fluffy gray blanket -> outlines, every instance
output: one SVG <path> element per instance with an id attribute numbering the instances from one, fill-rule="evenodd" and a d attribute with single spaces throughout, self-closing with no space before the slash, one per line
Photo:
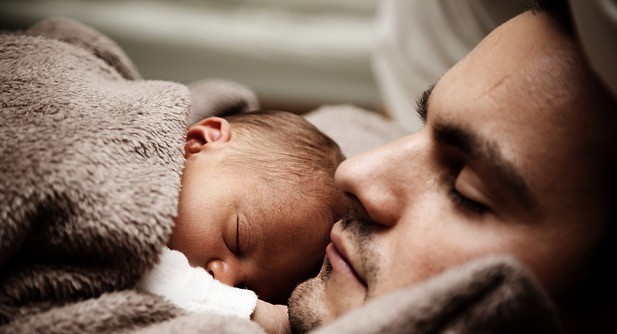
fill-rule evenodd
<path id="1" fill-rule="evenodd" d="M 207 114 L 236 112 L 257 106 L 252 92 L 233 86 L 200 84 L 191 88 L 177 83 L 142 80 L 130 60 L 114 42 L 91 28 L 67 19 L 48 19 L 22 32 L 0 34 L 0 332 L 12 333 L 143 332 L 179 332 L 262 333 L 255 323 L 234 318 L 204 314 L 185 314 L 161 298 L 132 290 L 139 277 L 154 264 L 173 227 L 183 162 L 183 144 L 189 114 L 195 119 Z M 517 332 L 554 332 L 558 330 L 552 309 L 544 295 L 525 271 L 509 259 L 498 258 L 479 261 L 454 270 L 418 286 L 386 296 L 348 314 L 331 325 L 320 329 L 319 333 L 371 333 L 394 332 L 420 333 Z"/>
<path id="2" fill-rule="evenodd" d="M 121 303 L 134 303 L 137 299 L 145 305 L 161 304 L 153 298 L 120 291 L 132 287 L 143 272 L 151 266 L 171 231 L 176 208 L 183 162 L 183 146 L 190 95 L 186 86 L 172 83 L 141 80 L 133 65 L 117 45 L 96 31 L 72 21 L 50 20 L 41 23 L 20 34 L 5 34 L 0 37 L 0 103 L 1 107 L 0 148 L 0 241 L 0 324 L 15 323 L 46 324 L 36 318 L 54 319 L 54 325 L 64 326 L 73 319 L 87 316 L 72 303 L 97 298 L 108 303 L 88 301 L 89 313 L 122 312 Z M 179 314 L 171 306 L 140 308 L 138 313 L 127 317 L 163 320 Z M 63 319 L 60 307 L 66 308 L 67 319 Z"/>

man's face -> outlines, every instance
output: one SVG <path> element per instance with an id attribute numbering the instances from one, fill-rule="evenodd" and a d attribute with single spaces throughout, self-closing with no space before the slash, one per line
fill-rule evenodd
<path id="1" fill-rule="evenodd" d="M 323 208 L 326 204 L 313 199 L 290 200 L 292 194 L 286 193 L 286 187 L 263 177 L 266 171 L 256 168 L 227 163 L 231 145 L 238 144 L 228 141 L 208 143 L 202 146 L 200 152 L 189 155 L 185 163 L 178 212 L 173 233 L 169 242 L 169 247 L 180 251 L 186 255 L 191 265 L 204 267 L 218 280 L 229 285 L 248 288 L 255 291 L 259 298 L 274 303 L 284 303 L 298 283 L 316 274 L 324 256 L 324 249 L 329 240 L 328 233 L 334 221 L 328 220 L 323 213 L 330 209 L 338 211 L 333 215 L 341 216 L 344 208 Z M 337 188 L 328 187 L 339 195 Z M 312 222 L 305 217 L 312 217 Z"/>
<path id="2" fill-rule="evenodd" d="M 326 323 L 376 296 L 417 283 L 456 265 L 484 255 L 506 253 L 513 255 L 529 268 L 550 292 L 558 295 L 575 278 L 585 257 L 604 231 L 603 200 L 597 182 L 596 153 L 601 151 L 602 129 L 593 124 L 598 121 L 588 113 L 589 94 L 581 94 L 577 67 L 563 50 L 573 46 L 543 14 L 525 13 L 506 23 L 491 34 L 471 53 L 443 76 L 427 99 L 425 127 L 419 132 L 371 152 L 345 161 L 336 172 L 336 181 L 357 206 L 347 218 L 333 227 L 324 265 L 318 277 L 302 284 L 293 294 L 290 303 L 292 325 L 306 328 Z"/>

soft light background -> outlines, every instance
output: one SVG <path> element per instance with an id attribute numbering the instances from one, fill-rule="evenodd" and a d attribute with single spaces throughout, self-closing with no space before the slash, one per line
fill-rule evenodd
<path id="1" fill-rule="evenodd" d="M 36 0 L 1 0 L 0 5 L 0 29 L 23 28 L 47 16 L 69 16 L 93 27 L 115 40 L 126 52 L 146 79 L 170 80 L 185 83 L 203 79 L 217 78 L 233 80 L 246 85 L 256 92 L 264 108 L 280 109 L 304 112 L 325 104 L 348 103 L 372 110 L 381 110 L 379 95 L 371 69 L 371 55 L 375 33 L 374 22 L 378 0 L 143 0 Z"/>
<path id="2" fill-rule="evenodd" d="M 204 79 L 226 79 L 246 85 L 257 94 L 263 109 L 276 109 L 304 113 L 325 105 L 349 104 L 387 116 L 412 133 L 423 127 L 414 110 L 417 97 L 495 28 L 503 22 L 528 8 L 523 0 L 207 0 L 0 0 L 0 28 L 9 29 L 24 28 L 48 16 L 68 16 L 94 27 L 116 41 L 126 52 L 146 79 L 169 80 L 187 84 Z"/>

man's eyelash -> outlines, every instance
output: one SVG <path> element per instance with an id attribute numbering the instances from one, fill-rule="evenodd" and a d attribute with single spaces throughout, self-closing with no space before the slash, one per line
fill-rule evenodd
<path id="1" fill-rule="evenodd" d="M 463 208 L 477 214 L 483 214 L 487 212 L 488 208 L 483 204 L 476 201 L 472 200 L 467 197 L 463 195 L 455 188 L 451 188 L 451 189 L 448 193 L 449 196 L 454 203 Z"/>
<path id="2" fill-rule="evenodd" d="M 416 101 L 416 107 L 415 109 L 418 115 L 424 124 L 425 123 L 426 123 L 428 115 L 428 104 L 430 96 L 436 84 L 432 84 L 420 95 Z"/>

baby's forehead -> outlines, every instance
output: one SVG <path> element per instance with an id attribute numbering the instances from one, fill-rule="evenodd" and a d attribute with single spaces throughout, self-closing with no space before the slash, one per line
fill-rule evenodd
<path id="1" fill-rule="evenodd" d="M 292 175 L 288 177 L 279 177 L 273 182 L 268 182 L 262 192 L 267 206 L 271 209 L 265 209 L 265 213 L 270 213 L 274 215 L 279 215 L 291 218 L 300 217 L 315 219 L 319 216 L 331 216 L 340 210 L 344 197 L 341 191 L 336 187 L 333 176 L 323 170 L 318 172 L 308 173 L 301 175 Z"/>

